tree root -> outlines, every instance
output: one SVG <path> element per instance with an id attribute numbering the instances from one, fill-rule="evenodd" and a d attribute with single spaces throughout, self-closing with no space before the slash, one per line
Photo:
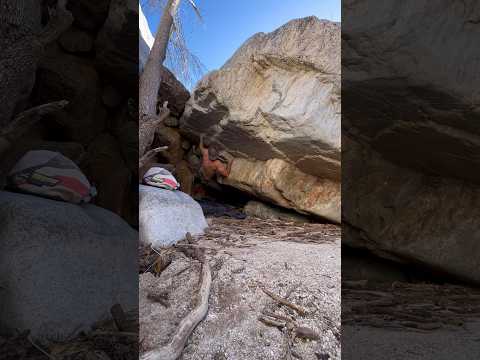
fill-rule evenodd
<path id="1" fill-rule="evenodd" d="M 198 259 L 202 262 L 201 281 L 198 297 L 198 302 L 196 306 L 180 323 L 169 344 L 141 355 L 140 360 L 176 360 L 181 354 L 190 335 L 198 324 L 206 315 L 208 311 L 208 301 L 210 293 L 212 279 L 210 266 L 203 252 Z"/>
<path id="2" fill-rule="evenodd" d="M 139 160 L 139 168 L 141 168 L 145 166 L 154 156 L 160 152 L 164 151 L 168 149 L 168 146 L 163 146 L 161 147 L 160 147 L 150 150 L 142 156 Z"/>

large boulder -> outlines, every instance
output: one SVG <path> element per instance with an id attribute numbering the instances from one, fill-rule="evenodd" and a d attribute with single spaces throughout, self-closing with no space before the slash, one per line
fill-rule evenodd
<path id="1" fill-rule="evenodd" d="M 199 204 L 186 194 L 180 191 L 173 191 L 149 186 L 139 185 L 139 210 L 140 242 L 147 244 L 151 244 L 157 247 L 167 246 L 185 238 L 185 234 L 189 232 L 193 235 L 201 235 L 208 226 L 202 210 Z"/>
<path id="2" fill-rule="evenodd" d="M 354 141 L 345 136 L 344 145 L 343 172 L 348 175 L 343 178 L 342 189 L 346 197 L 342 211 L 343 219 L 342 244 L 356 248 L 367 249 L 376 255 L 409 265 L 428 267 L 442 274 L 446 273 L 468 281 L 480 283 L 480 257 L 476 256 L 480 251 L 480 228 L 477 223 L 480 216 L 480 188 L 476 185 L 458 180 L 423 174 L 394 164 L 385 160 L 381 155 Z"/>
<path id="3" fill-rule="evenodd" d="M 446 176 L 480 182 L 480 172 L 470 170 L 480 167 L 480 123 L 478 119 L 480 112 L 480 102 L 478 61 L 480 50 L 477 40 L 480 36 L 480 29 L 475 19 L 480 15 L 480 2 L 473 0 L 468 0 L 459 3 L 446 0 L 434 1 L 423 1 L 416 7 L 413 2 L 383 1 L 381 6 L 369 7 L 368 2 L 348 0 L 349 17 L 356 19 L 342 23 L 343 42 L 342 47 L 342 100 L 345 110 L 342 116 L 342 125 L 350 133 L 366 142 L 387 159 L 398 164 L 435 175 Z"/>
<path id="4" fill-rule="evenodd" d="M 342 168 L 344 243 L 356 247 L 366 248 L 377 255 L 410 264 L 421 265 L 471 281 L 480 283 L 479 258 L 480 234 L 478 225 L 480 190 L 480 172 L 471 170 L 480 167 L 480 134 L 478 86 L 480 75 L 477 70 L 480 53 L 476 39 L 480 36 L 480 29 L 475 23 L 480 11 L 480 2 L 471 0 L 460 3 L 445 0 L 414 2 L 384 1 L 380 6 L 368 7 L 367 2 L 348 0 L 349 16 L 356 21 L 342 23 L 342 102 L 343 106 L 342 125 L 344 129 Z"/>
<path id="5" fill-rule="evenodd" d="M 186 104 L 190 97 L 190 93 L 185 87 L 175 76 L 170 70 L 162 66 L 161 71 L 162 83 L 159 89 L 158 96 L 158 100 L 159 106 L 162 106 L 165 101 L 168 101 L 168 107 L 172 116 L 179 117 L 183 114 Z"/>
<path id="6" fill-rule="evenodd" d="M 199 134 L 206 134 L 212 141 L 235 157 L 257 162 L 278 159 L 290 164 L 301 172 L 319 178 L 338 183 L 340 178 L 340 154 L 341 150 L 340 127 L 340 24 L 311 17 L 293 20 L 271 33 L 259 33 L 249 39 L 220 70 L 212 72 L 200 81 L 187 104 L 180 126 L 182 133 L 196 142 Z M 339 220 L 338 212 L 334 217 Z"/>
<path id="7" fill-rule="evenodd" d="M 0 303 L 0 332 L 7 333 L 29 329 L 35 338 L 63 340 L 89 328 L 95 322 L 109 316 L 109 309 L 116 303 L 120 303 L 125 310 L 134 310 L 138 302 L 138 265 L 136 257 L 138 242 L 138 233 L 116 215 L 93 205 L 77 205 L 28 195 L 5 192 L 0 192 Z"/>
<path id="8" fill-rule="evenodd" d="M 341 195 L 341 188 L 339 183 L 328 179 L 323 179 L 304 173 L 292 164 L 280 159 L 274 159 L 266 161 L 251 161 L 237 157 L 232 163 L 230 175 L 226 178 L 220 180 L 222 184 L 229 185 L 262 199 L 267 200 L 285 208 L 292 209 L 305 214 L 312 214 L 337 223 L 341 221 L 340 213 Z"/>

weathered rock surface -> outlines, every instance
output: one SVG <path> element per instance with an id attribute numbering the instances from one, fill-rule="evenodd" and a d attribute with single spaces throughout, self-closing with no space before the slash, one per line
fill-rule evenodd
<path id="1" fill-rule="evenodd" d="M 74 1 L 69 1 L 68 6 L 74 17 L 76 25 L 86 30 L 96 30 L 102 25 L 106 18 L 108 14 L 109 7 L 111 0 L 78 0 Z"/>
<path id="2" fill-rule="evenodd" d="M 116 215 L 93 205 L 77 205 L 28 195 L 5 192 L 0 192 L 0 282 L 2 295 L 0 299 L 0 331 L 8 333 L 30 329 L 33 337 L 56 339 L 63 339 L 87 329 L 95 322 L 109 316 L 110 307 L 119 302 L 125 310 L 134 310 L 138 303 L 138 265 L 136 257 L 131 256 L 137 252 L 138 233 Z"/>
<path id="3" fill-rule="evenodd" d="M 435 175 L 446 176 L 480 182 L 480 172 L 470 170 L 480 167 L 480 121 L 480 102 L 478 61 L 480 50 L 477 40 L 480 36 L 480 27 L 475 23 L 480 15 L 480 2 L 473 0 L 458 2 L 442 1 L 422 3 L 416 6 L 389 0 L 374 8 L 368 7 L 368 2 L 348 0 L 345 5 L 349 8 L 349 14 L 355 21 L 342 23 L 342 30 L 345 35 L 342 45 L 342 60 L 344 64 L 342 71 L 342 100 L 346 110 L 342 117 L 342 124 L 348 131 L 369 144 L 390 161 Z"/>
<path id="4" fill-rule="evenodd" d="M 282 220 L 287 222 L 304 223 L 309 223 L 310 219 L 295 212 L 290 212 L 278 207 L 271 206 L 265 203 L 260 202 L 251 200 L 245 205 L 243 210 L 246 215 L 249 216 L 267 220 Z"/>
<path id="5" fill-rule="evenodd" d="M 95 138 L 88 147 L 88 153 L 87 176 L 96 186 L 98 194 L 95 199 L 95 203 L 100 206 L 121 215 L 126 203 L 127 195 L 131 178 L 131 173 L 122 157 L 122 151 L 120 147 L 120 143 L 110 134 L 104 133 Z"/>
<path id="6" fill-rule="evenodd" d="M 88 61 L 62 52 L 58 46 L 51 46 L 39 65 L 37 72 L 37 81 L 35 89 L 35 101 L 40 104 L 65 99 L 70 102 L 66 109 L 50 116 L 58 122 L 71 140 L 87 144 L 105 128 L 105 122 L 106 112 L 101 102 L 101 88 L 99 75 Z"/>
<path id="7" fill-rule="evenodd" d="M 480 283 L 480 258 L 475 255 L 480 253 L 480 228 L 477 223 L 480 216 L 480 190 L 478 186 L 457 180 L 427 175 L 395 165 L 385 160 L 378 154 L 358 145 L 345 137 L 343 142 L 344 148 L 349 150 L 343 153 L 343 172 L 352 176 L 345 176 L 342 183 L 343 192 L 348 197 L 344 200 L 342 224 L 344 228 L 342 243 L 354 247 L 367 249 L 379 256 L 408 264 L 418 264 L 425 265 L 440 272 L 449 273 L 465 280 Z"/>
<path id="8" fill-rule="evenodd" d="M 189 232 L 193 235 L 201 235 L 208 226 L 200 205 L 189 196 L 181 191 L 174 191 L 157 188 L 149 186 L 139 185 L 139 210 L 140 242 L 158 247 L 171 245 L 185 238 L 185 234 Z"/>
<path id="9" fill-rule="evenodd" d="M 345 3 L 354 22 L 342 23 L 343 40 L 342 47 L 342 101 L 345 110 L 342 114 L 342 125 L 345 130 L 342 159 L 343 210 L 345 231 L 342 241 L 353 246 L 366 248 L 378 255 L 406 263 L 421 264 L 480 284 L 479 258 L 480 234 L 478 224 L 480 201 L 480 172 L 471 170 L 480 167 L 480 135 L 478 86 L 480 75 L 477 70 L 480 51 L 476 40 L 480 35 L 480 28 L 475 23 L 480 13 L 480 2 L 469 0 L 460 3 L 447 1 L 421 2 L 419 6 L 389 0 L 374 8 L 367 7 L 367 1 L 349 1 Z"/>
<path id="10" fill-rule="evenodd" d="M 199 134 L 206 134 L 214 143 L 225 149 L 235 157 L 256 161 L 280 159 L 308 175 L 338 183 L 340 175 L 340 24 L 311 17 L 291 21 L 273 32 L 256 34 L 246 42 L 220 70 L 212 72 L 200 81 L 187 104 L 180 126 L 182 133 L 196 142 Z M 310 212 L 309 207 L 322 207 L 320 203 L 297 209 Z M 328 214 L 328 218 L 340 219 L 338 214 Z M 283 207 L 285 201 L 280 202 L 270 199 Z M 302 197 L 298 191 L 295 197 Z M 339 202 L 335 208 L 340 209 Z M 312 213 L 323 216 L 317 212 Z"/>
<path id="11" fill-rule="evenodd" d="M 87 32 L 74 27 L 72 27 L 61 35 L 59 39 L 59 43 L 64 50 L 71 53 L 83 53 L 91 51 L 93 48 L 93 37 Z"/>
<path id="12" fill-rule="evenodd" d="M 236 157 L 233 161 L 229 178 L 220 179 L 222 184 L 229 185 L 251 194 L 259 198 L 273 202 L 277 205 L 307 214 L 311 214 L 339 223 L 341 219 L 340 215 L 341 193 L 340 184 L 332 180 L 319 178 L 302 172 L 295 166 L 283 160 L 275 159 L 265 161 L 252 161 Z"/>
<path id="13" fill-rule="evenodd" d="M 175 117 L 180 117 L 183 113 L 185 108 L 186 102 L 190 99 L 190 94 L 189 92 L 180 81 L 178 81 L 173 73 L 168 69 L 162 66 L 162 83 L 159 89 L 158 98 L 159 106 L 162 106 L 165 101 L 168 101 L 168 108 L 170 109 L 171 115 Z"/>
<path id="14" fill-rule="evenodd" d="M 99 33 L 95 43 L 96 57 L 96 64 L 102 73 L 113 83 L 117 85 L 118 89 L 126 93 L 130 93 L 132 88 L 138 88 L 138 20 L 139 14 L 138 1 L 132 0 L 111 0 L 108 15 Z"/>

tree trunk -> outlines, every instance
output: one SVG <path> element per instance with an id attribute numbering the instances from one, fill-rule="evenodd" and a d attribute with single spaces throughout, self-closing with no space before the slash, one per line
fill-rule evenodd
<path id="1" fill-rule="evenodd" d="M 173 22 L 173 17 L 178 7 L 180 0 L 168 0 L 166 5 L 156 34 L 154 43 L 147 60 L 146 64 L 140 77 L 139 95 L 140 99 L 140 116 L 145 115 L 151 116 L 156 114 L 156 106 L 158 90 L 160 86 L 161 78 L 161 66 L 164 62 Z"/>
<path id="2" fill-rule="evenodd" d="M 139 105 L 140 127 L 145 128 L 150 128 L 146 122 L 152 122 L 157 117 L 157 113 L 156 109 L 158 93 L 161 82 L 161 67 L 165 59 L 169 40 L 173 22 L 173 17 L 177 10 L 180 0 L 168 0 L 163 13 L 155 38 L 155 40 L 140 78 L 139 85 Z M 140 144 L 144 144 L 138 156 L 142 156 L 152 142 L 142 138 L 145 136 L 152 138 L 151 134 L 140 132 L 139 139 Z"/>

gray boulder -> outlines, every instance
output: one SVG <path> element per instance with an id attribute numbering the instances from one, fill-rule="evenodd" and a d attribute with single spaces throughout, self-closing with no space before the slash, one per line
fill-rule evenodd
<path id="1" fill-rule="evenodd" d="M 30 329 L 33 337 L 41 339 L 56 339 L 63 340 L 84 330 L 88 330 L 93 323 L 109 316 L 109 309 L 116 303 L 120 303 L 125 310 L 135 310 L 138 302 L 137 284 L 138 280 L 138 266 L 137 261 L 138 233 L 119 217 L 112 213 L 93 205 L 78 205 L 22 194 L 2 191 L 0 198 L 0 332 L 5 333 Z"/>
<path id="2" fill-rule="evenodd" d="M 139 194 L 140 203 L 139 208 L 140 242 L 147 244 L 151 243 L 153 247 L 158 247 L 171 245 L 184 238 L 186 233 L 189 232 L 193 235 L 200 235 L 208 226 L 202 210 L 199 204 L 186 194 L 180 191 L 172 191 L 148 186 L 140 185 Z"/>

